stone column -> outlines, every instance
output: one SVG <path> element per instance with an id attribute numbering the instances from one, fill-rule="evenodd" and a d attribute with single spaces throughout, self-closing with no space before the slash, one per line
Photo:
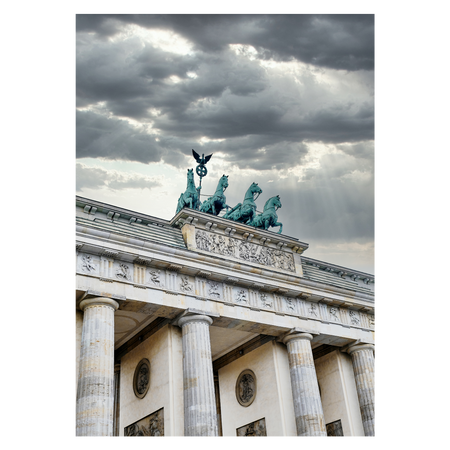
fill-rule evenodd
<path id="1" fill-rule="evenodd" d="M 205 315 L 191 315 L 180 318 L 178 324 L 182 329 L 183 373 L 184 403 L 184 436 L 218 436 L 217 420 L 213 372 L 210 341 L 209 327 L 213 322 L 211 318 Z"/>
<path id="2" fill-rule="evenodd" d="M 113 436 L 120 436 L 120 364 L 116 364 L 114 367 L 114 398 L 113 421 Z"/>
<path id="3" fill-rule="evenodd" d="M 311 345 L 312 335 L 307 333 L 297 333 L 286 336 L 282 341 L 287 345 L 294 407 L 297 431 L 297 436 L 327 436 L 323 411 L 313 357 Z"/>
<path id="4" fill-rule="evenodd" d="M 80 361 L 81 339 L 81 331 L 83 327 L 83 312 L 75 308 L 73 311 L 73 438 L 76 439 L 77 423 L 77 397 L 78 377 L 78 373 L 80 370 Z"/>
<path id="5" fill-rule="evenodd" d="M 76 436 L 113 436 L 114 381 L 114 312 L 119 306 L 117 302 L 111 299 L 99 297 L 83 300 L 80 304 L 80 309 L 84 311 L 80 356 L 77 395 L 76 420 Z"/>
<path id="6" fill-rule="evenodd" d="M 374 427 L 374 345 L 370 344 L 357 344 L 349 347 L 347 351 L 352 357 L 353 368 L 355 379 L 361 415 L 365 436 L 375 436 Z"/>

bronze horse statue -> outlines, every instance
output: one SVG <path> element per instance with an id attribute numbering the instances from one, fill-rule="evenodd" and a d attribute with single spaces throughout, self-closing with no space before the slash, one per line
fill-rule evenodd
<path id="1" fill-rule="evenodd" d="M 282 206 L 279 195 L 270 198 L 266 203 L 264 207 L 263 213 L 255 216 L 252 221 L 247 225 L 266 230 L 270 227 L 281 226 L 277 234 L 281 234 L 282 230 L 282 223 L 277 222 L 278 217 L 275 211 Z"/>
<path id="2" fill-rule="evenodd" d="M 256 205 L 255 201 L 259 196 L 262 192 L 262 189 L 257 185 L 259 184 L 253 182 L 248 189 L 244 197 L 243 203 L 239 203 L 232 209 L 225 214 L 223 218 L 239 222 L 244 224 L 250 222 L 254 218 L 256 209 Z"/>
<path id="3" fill-rule="evenodd" d="M 220 179 L 215 192 L 213 196 L 209 198 L 201 204 L 200 211 L 203 212 L 212 214 L 217 216 L 221 211 L 221 210 L 225 208 L 229 209 L 229 207 L 226 203 L 226 198 L 223 193 L 228 186 L 228 176 L 223 175 Z"/>
<path id="4" fill-rule="evenodd" d="M 195 184 L 194 179 L 193 169 L 187 169 L 187 187 L 185 192 L 180 195 L 177 206 L 176 215 L 182 209 L 186 206 L 192 209 L 197 210 L 199 209 L 200 201 L 200 187 L 196 188 Z"/>

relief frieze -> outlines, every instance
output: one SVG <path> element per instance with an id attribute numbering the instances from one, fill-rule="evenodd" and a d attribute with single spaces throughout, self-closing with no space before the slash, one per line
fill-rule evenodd
<path id="1" fill-rule="evenodd" d="M 293 255 L 286 252 L 268 247 L 259 245 L 246 241 L 242 241 L 231 237 L 218 235 L 201 230 L 196 230 L 195 236 L 197 249 L 221 255 L 234 257 L 241 260 L 273 267 L 279 269 L 295 272 L 295 267 Z"/>
<path id="2" fill-rule="evenodd" d="M 261 419 L 241 427 L 236 430 L 236 435 L 239 436 L 267 436 L 266 429 L 265 418 Z"/>
<path id="3" fill-rule="evenodd" d="M 301 296 L 296 298 L 286 296 L 288 289 L 279 286 L 274 292 L 272 284 L 267 286 L 263 283 L 253 282 L 246 286 L 240 286 L 240 279 L 229 276 L 222 281 L 210 279 L 211 272 L 199 272 L 194 276 L 189 276 L 179 271 L 146 266 L 126 262 L 99 255 L 93 255 L 80 252 L 77 256 L 77 270 L 80 274 L 97 277 L 103 281 L 132 283 L 136 287 L 163 289 L 176 295 L 183 294 L 200 298 L 222 302 L 230 306 L 240 306 L 257 311 L 264 310 L 283 315 L 287 314 L 307 319 L 344 326 L 373 330 L 375 326 L 375 320 L 369 309 L 357 310 L 336 306 L 327 301 L 317 303 Z M 207 241 L 208 233 L 196 229 L 199 242 L 209 251 L 225 254 L 233 250 L 235 257 L 241 255 L 241 259 L 254 260 L 259 255 L 259 261 L 274 263 L 269 257 L 275 250 L 245 241 L 241 241 L 225 236 L 215 235 L 212 242 Z"/>
<path id="4" fill-rule="evenodd" d="M 147 437 L 156 436 L 164 436 L 164 410 L 163 408 L 138 421 L 124 428 L 124 436 L 149 436 Z"/>

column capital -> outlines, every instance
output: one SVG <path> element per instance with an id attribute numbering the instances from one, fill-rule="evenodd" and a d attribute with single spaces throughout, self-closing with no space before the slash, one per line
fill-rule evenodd
<path id="1" fill-rule="evenodd" d="M 196 314 L 192 314 L 194 315 L 189 315 L 181 317 L 178 321 L 177 325 L 182 328 L 185 324 L 192 322 L 198 321 L 201 322 L 205 322 L 209 325 L 213 324 L 213 319 L 210 317 L 206 315 Z"/>
<path id="2" fill-rule="evenodd" d="M 310 341 L 313 339 L 313 335 L 309 333 L 301 332 L 297 332 L 295 333 L 289 334 L 283 337 L 282 340 L 283 343 L 286 344 L 290 341 L 295 340 L 301 339 Z"/>
<path id="3" fill-rule="evenodd" d="M 98 306 L 109 306 L 116 310 L 119 308 L 119 303 L 114 300 L 110 298 L 104 297 L 92 297 L 94 298 L 89 298 L 81 301 L 79 306 L 82 311 L 84 311 L 87 307 Z"/>
<path id="4" fill-rule="evenodd" d="M 374 351 L 376 349 L 375 348 L 374 344 L 364 343 L 357 343 L 359 344 L 354 344 L 349 346 L 345 351 L 350 355 L 355 352 L 365 350 L 370 350 Z"/>

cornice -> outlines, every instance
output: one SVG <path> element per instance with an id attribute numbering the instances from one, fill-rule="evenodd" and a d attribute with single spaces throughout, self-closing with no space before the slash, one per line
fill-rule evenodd
<path id="1" fill-rule="evenodd" d="M 302 261 L 304 264 L 309 265 L 316 267 L 321 270 L 328 272 L 334 273 L 339 276 L 343 278 L 347 277 L 355 281 L 358 279 L 362 280 L 365 284 L 374 283 L 375 279 L 374 275 L 337 265 L 328 263 L 303 256 Z"/>
<path id="2" fill-rule="evenodd" d="M 170 221 L 145 214 L 125 209 L 120 207 L 97 201 L 78 196 L 76 196 L 76 206 L 82 209 L 86 213 L 92 215 L 103 213 L 109 219 L 117 220 L 120 218 L 122 222 L 135 223 L 141 223 L 145 225 L 151 224 L 163 226 L 170 226 Z"/>

